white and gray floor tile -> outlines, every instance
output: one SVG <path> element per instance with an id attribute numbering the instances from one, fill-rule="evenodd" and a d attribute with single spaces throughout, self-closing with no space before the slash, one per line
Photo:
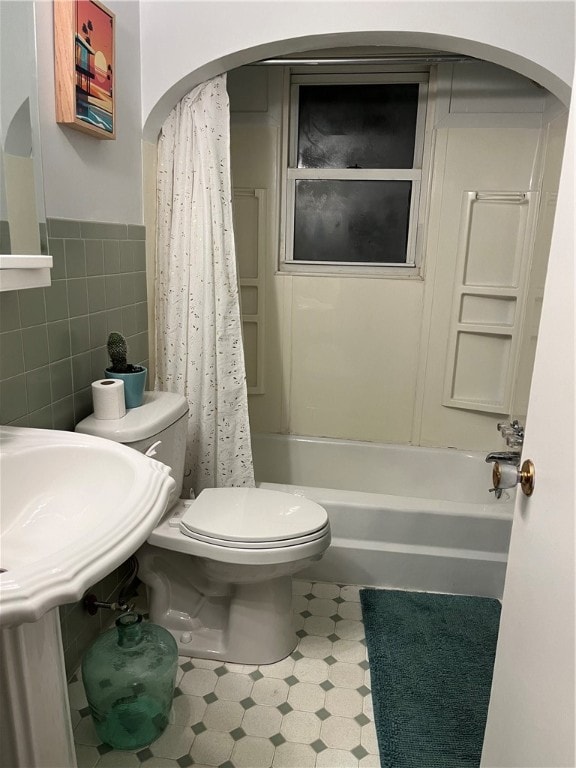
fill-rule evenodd
<path id="1" fill-rule="evenodd" d="M 294 652 L 284 660 L 270 665 L 254 666 L 180 657 L 177 684 L 170 722 L 162 736 L 148 747 L 133 751 L 116 751 L 101 742 L 94 729 L 79 674 L 68 686 L 79 768 L 186 768 L 191 765 L 200 768 L 371 768 L 380 765 L 373 716 L 369 669 L 359 599 L 359 586 L 294 581 L 294 612 L 299 642 Z"/>

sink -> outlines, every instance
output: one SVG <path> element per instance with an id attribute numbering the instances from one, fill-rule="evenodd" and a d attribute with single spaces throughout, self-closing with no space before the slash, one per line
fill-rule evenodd
<path id="1" fill-rule="evenodd" d="M 166 466 L 122 445 L 100 438 L 63 431 L 2 427 L 0 431 L 0 499 L 1 517 L 0 546 L 0 575 L 0 626 L 10 626 L 39 619 L 45 612 L 58 605 L 80 599 L 85 590 L 126 560 L 146 539 L 164 513 L 174 483 Z"/>
<path id="2" fill-rule="evenodd" d="M 166 466 L 120 444 L 97 437 L 61 431 L 24 428 L 0 427 L 0 614 L 0 710 L 11 713 L 11 718 L 2 718 L 0 768 L 28 768 L 32 766 L 76 766 L 58 610 L 60 604 L 81 599 L 84 591 L 127 559 L 144 542 L 163 515 L 175 484 Z"/>

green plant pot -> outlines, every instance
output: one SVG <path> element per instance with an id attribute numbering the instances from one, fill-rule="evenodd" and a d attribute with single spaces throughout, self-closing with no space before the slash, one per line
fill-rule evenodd
<path id="1" fill-rule="evenodd" d="M 147 369 L 142 366 L 137 366 L 139 370 L 128 373 L 113 373 L 108 367 L 105 371 L 105 377 L 111 379 L 121 379 L 124 383 L 125 405 L 128 410 L 142 405 L 147 375 Z"/>

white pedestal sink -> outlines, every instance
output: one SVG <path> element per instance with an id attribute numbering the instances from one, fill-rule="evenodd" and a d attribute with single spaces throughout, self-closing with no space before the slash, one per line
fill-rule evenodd
<path id="1" fill-rule="evenodd" d="M 80 599 L 85 590 L 122 563 L 144 542 L 163 515 L 175 485 L 167 467 L 127 447 L 96 437 L 60 431 L 4 427 L 0 429 L 0 506 L 1 510 L 0 555 L 0 660 L 0 767 L 5 768 L 73 768 L 76 764 L 70 719 L 58 610 L 57 606 Z"/>
<path id="2" fill-rule="evenodd" d="M 76 766 L 76 761 L 70 717 L 58 608 L 53 608 L 37 621 L 1 630 L 0 644 L 0 697 L 1 704 L 0 731 L 0 765 L 4 768 L 67 768 Z"/>

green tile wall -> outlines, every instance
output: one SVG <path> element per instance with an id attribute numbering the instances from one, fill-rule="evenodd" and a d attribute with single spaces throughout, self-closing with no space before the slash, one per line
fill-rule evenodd
<path id="1" fill-rule="evenodd" d="M 106 339 L 110 331 L 118 331 L 126 335 L 131 362 L 147 365 L 148 351 L 145 238 L 144 226 L 51 219 L 47 222 L 48 249 L 54 260 L 51 287 L 1 293 L 0 298 L 0 423 L 43 428 L 71 429 L 92 410 L 90 382 L 103 376 L 107 364 Z"/>
<path id="2" fill-rule="evenodd" d="M 51 287 L 0 293 L 0 424 L 70 430 L 92 411 L 91 382 L 102 377 L 108 362 L 106 342 L 109 331 L 119 331 L 127 337 L 130 362 L 147 365 L 148 347 L 145 242 L 145 228 L 141 226 L 53 219 L 49 219 L 40 237 L 48 239 L 48 251 L 53 257 L 52 282 Z M 80 602 L 60 607 L 60 615 L 66 667 L 70 674 L 74 672 L 83 653 L 100 632 L 114 617 L 110 612 L 101 612 L 90 618 Z M 91 589 L 102 601 L 114 601 L 127 571 L 125 566 L 116 570 Z"/>

